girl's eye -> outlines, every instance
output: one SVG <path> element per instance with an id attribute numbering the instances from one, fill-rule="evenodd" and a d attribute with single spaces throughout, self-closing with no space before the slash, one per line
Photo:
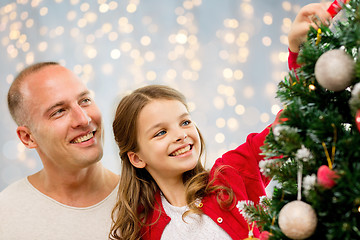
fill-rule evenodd
<path id="1" fill-rule="evenodd" d="M 163 135 L 167 133 L 166 132 L 165 130 L 163 130 L 159 131 L 158 133 L 156 133 L 154 137 L 158 137 Z"/>
<path id="2" fill-rule="evenodd" d="M 184 126 L 186 126 L 192 123 L 191 122 L 190 120 L 186 120 L 184 121 L 183 121 L 181 125 Z"/>

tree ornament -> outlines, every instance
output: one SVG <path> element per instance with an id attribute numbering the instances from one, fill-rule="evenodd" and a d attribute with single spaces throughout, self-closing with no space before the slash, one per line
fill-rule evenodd
<path id="1" fill-rule="evenodd" d="M 268 240 L 271 234 L 271 233 L 267 231 L 263 231 L 260 235 L 259 239 L 262 240 Z"/>
<path id="2" fill-rule="evenodd" d="M 317 61 L 315 65 L 315 76 L 319 84 L 323 87 L 331 91 L 341 91 L 345 89 L 350 86 L 355 72 L 355 65 L 354 60 L 343 50 L 339 49 L 335 49 L 326 52 L 321 55 Z"/>
<path id="3" fill-rule="evenodd" d="M 336 183 L 334 180 L 340 177 L 338 175 L 326 165 L 322 165 L 318 170 L 317 175 L 317 180 L 318 184 L 327 189 L 329 189 L 333 187 Z"/>
<path id="4" fill-rule="evenodd" d="M 355 119 L 357 128 L 360 133 L 360 109 L 358 110 L 357 110 Z"/>
<path id="5" fill-rule="evenodd" d="M 296 200 L 286 204 L 281 210 L 279 214 L 279 218 L 278 220 L 281 231 L 288 237 L 292 239 L 305 239 L 311 236 L 314 232 L 316 228 L 317 224 L 317 217 L 315 212 L 313 208 L 308 204 L 300 200 Z"/>
<path id="6" fill-rule="evenodd" d="M 331 16 L 332 18 L 335 17 L 342 8 L 344 4 L 348 3 L 351 0 L 334 0 L 332 4 L 330 6 L 327 11 L 328 11 L 328 12 Z"/>

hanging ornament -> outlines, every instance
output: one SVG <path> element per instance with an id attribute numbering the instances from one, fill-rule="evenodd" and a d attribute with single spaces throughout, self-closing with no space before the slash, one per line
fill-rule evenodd
<path id="1" fill-rule="evenodd" d="M 296 200 L 286 204 L 281 210 L 279 214 L 279 218 L 278 220 L 280 229 L 288 238 L 295 239 L 305 239 L 311 236 L 314 232 L 316 228 L 317 224 L 317 217 L 315 212 L 313 208 L 308 204 L 300 200 Z"/>
<path id="2" fill-rule="evenodd" d="M 250 230 L 250 226 L 248 223 L 248 231 L 249 229 L 248 237 L 242 240 L 259 240 L 259 239 L 254 237 L 253 230 L 254 230 L 255 222 L 254 223 L 253 221 L 252 226 Z"/>
<path id="3" fill-rule="evenodd" d="M 341 91 L 350 86 L 355 72 L 355 64 L 353 58 L 344 51 L 340 49 L 336 49 L 325 52 L 321 55 L 317 61 L 315 67 L 315 76 L 319 84 L 323 87 L 329 90 L 334 91 Z"/>
<path id="4" fill-rule="evenodd" d="M 355 120 L 358 131 L 360 132 L 360 109 L 358 109 L 356 113 L 356 115 Z"/>
<path id="5" fill-rule="evenodd" d="M 335 146 L 337 139 L 337 130 L 334 124 L 332 122 L 331 126 L 332 125 L 334 133 L 333 142 L 331 150 L 331 155 L 330 155 L 326 146 L 325 142 L 322 142 L 322 144 L 328 164 L 328 166 L 324 165 L 323 165 L 318 169 L 317 176 L 317 181 L 319 185 L 325 188 L 329 189 L 333 187 L 336 183 L 334 180 L 340 177 L 332 170 L 334 162 L 335 152 Z"/>
<path id="6" fill-rule="evenodd" d="M 271 233 L 267 231 L 263 231 L 260 235 L 259 239 L 262 240 L 268 240 L 271 234 Z"/>
<path id="7" fill-rule="evenodd" d="M 327 189 L 329 189 L 333 187 L 336 183 L 334 180 L 340 177 L 338 175 L 326 165 L 322 165 L 318 170 L 317 175 L 317 180 L 318 184 Z"/>
<path id="8" fill-rule="evenodd" d="M 330 6 L 327 11 L 328 11 L 328 13 L 332 16 L 330 17 L 335 17 L 340 10 L 342 9 L 343 5 L 349 2 L 351 0 L 334 0 L 332 4 Z"/>
<path id="9" fill-rule="evenodd" d="M 308 204 L 302 201 L 301 202 L 301 198 L 302 178 L 303 166 L 302 162 L 298 160 L 297 183 L 297 188 L 298 192 L 297 196 L 297 200 L 288 203 L 283 207 L 279 213 L 278 223 L 281 230 L 288 238 L 295 239 L 304 239 L 310 237 L 315 231 L 317 224 L 317 217 L 315 212 L 313 208 Z"/>

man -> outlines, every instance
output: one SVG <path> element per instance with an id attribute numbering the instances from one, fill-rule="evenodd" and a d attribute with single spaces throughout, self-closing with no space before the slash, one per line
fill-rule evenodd
<path id="1" fill-rule="evenodd" d="M 101 114 L 85 85 L 69 70 L 55 62 L 44 62 L 30 66 L 22 71 L 14 80 L 8 92 L 8 102 L 10 113 L 18 126 L 16 131 L 19 138 L 26 147 L 37 151 L 43 164 L 43 169 L 36 173 L 12 184 L 0 193 L 0 240 L 6 240 L 12 239 L 55 240 L 84 239 L 88 240 L 108 239 L 111 223 L 111 212 L 116 200 L 119 176 L 104 168 L 100 161 L 103 153 L 103 131 Z"/>

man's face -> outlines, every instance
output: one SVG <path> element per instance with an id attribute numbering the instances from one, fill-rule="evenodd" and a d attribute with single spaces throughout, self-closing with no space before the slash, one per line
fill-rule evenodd
<path id="1" fill-rule="evenodd" d="M 101 114 L 85 85 L 69 70 L 61 66 L 55 65 L 53 66 L 48 66 L 28 76 L 22 89 L 24 94 L 24 106 L 28 115 L 29 123 L 27 127 L 29 131 L 29 136 L 32 141 L 31 149 L 35 147 L 45 166 L 51 167 L 55 170 L 77 170 L 91 165 L 101 159 L 103 153 L 102 126 L 102 121 Z"/>

